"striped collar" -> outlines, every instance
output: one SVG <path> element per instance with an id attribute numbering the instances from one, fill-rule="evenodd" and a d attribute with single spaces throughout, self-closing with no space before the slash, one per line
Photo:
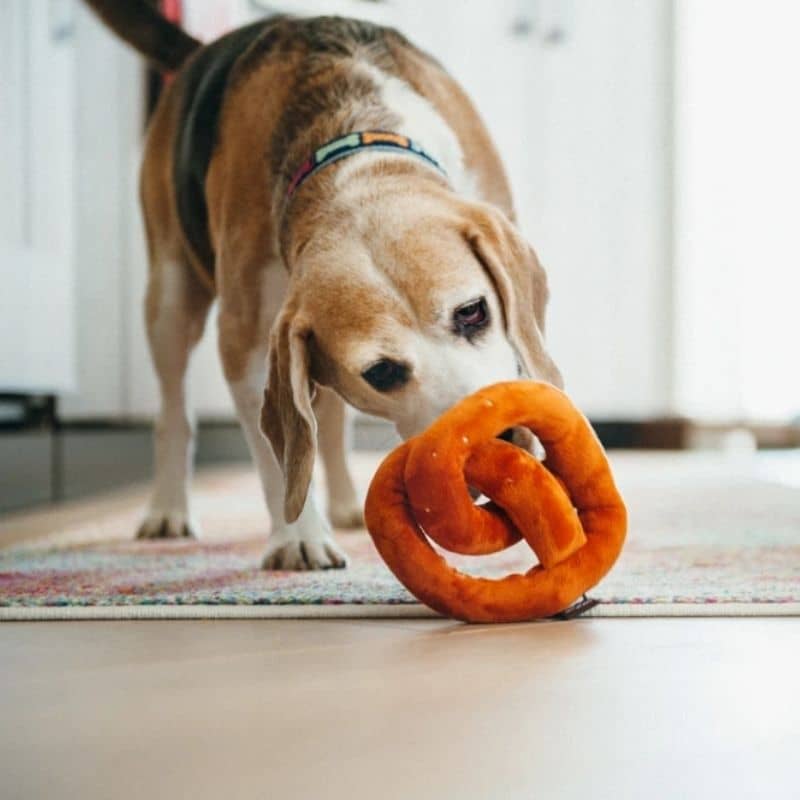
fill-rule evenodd
<path id="1" fill-rule="evenodd" d="M 313 174 L 334 162 L 363 150 L 372 149 L 405 153 L 422 158 L 447 178 L 446 172 L 440 164 L 418 144 L 404 135 L 383 131 L 362 131 L 348 134 L 330 141 L 319 148 L 297 169 L 289 183 L 286 193 L 287 200 L 291 199 L 302 183 Z"/>

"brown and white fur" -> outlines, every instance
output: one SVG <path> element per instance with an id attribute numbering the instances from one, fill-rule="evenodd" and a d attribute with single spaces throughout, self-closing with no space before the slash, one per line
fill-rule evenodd
<path id="1" fill-rule="evenodd" d="M 163 401 L 157 424 L 155 492 L 140 537 L 191 535 L 194 530 L 189 508 L 193 429 L 185 391 L 185 370 L 215 297 L 219 304 L 219 347 L 224 371 L 261 480 L 272 523 L 264 568 L 313 569 L 346 565 L 310 485 L 317 446 L 327 471 L 329 520 L 336 526 L 359 526 L 361 511 L 346 464 L 344 403 L 392 421 L 404 439 L 421 431 L 449 406 L 483 385 L 524 375 L 560 384 L 560 376 L 543 345 L 547 281 L 535 254 L 516 229 L 508 184 L 498 155 L 479 116 L 458 84 L 432 59 L 391 29 L 339 18 L 266 20 L 232 61 L 222 86 L 209 157 L 198 181 L 206 214 L 179 214 L 175 145 L 191 105 L 186 96 L 216 63 L 199 44 L 133 0 L 89 0 L 107 23 L 161 66 L 179 70 L 160 99 L 148 131 L 140 184 L 151 264 L 146 303 L 147 329 Z M 405 134 L 423 146 L 446 169 L 448 180 L 420 159 L 403 154 L 364 151 L 313 174 L 287 203 L 286 187 L 295 169 L 320 145 L 349 132 L 379 129 Z M 362 374 L 382 358 L 402 366 L 404 382 L 387 391 L 374 389 Z M 454 313 L 484 297 L 484 327 L 469 337 L 454 326 Z"/>

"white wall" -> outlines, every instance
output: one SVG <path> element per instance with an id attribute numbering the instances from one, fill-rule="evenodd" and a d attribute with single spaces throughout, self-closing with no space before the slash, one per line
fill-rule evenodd
<path id="1" fill-rule="evenodd" d="M 783 421 L 800 414 L 800 373 L 796 349 L 800 338 L 800 246 L 797 239 L 800 214 L 800 89 L 800 49 L 796 38 L 800 29 L 800 7 L 794 3 L 766 0 L 761 3 L 681 0 L 677 3 L 676 164 L 676 264 L 677 400 L 681 410 L 696 417 L 715 419 L 745 418 Z"/>

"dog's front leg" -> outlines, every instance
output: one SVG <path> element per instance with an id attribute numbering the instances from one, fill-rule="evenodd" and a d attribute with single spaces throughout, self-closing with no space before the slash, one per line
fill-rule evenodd
<path id="1" fill-rule="evenodd" d="M 314 409 L 318 424 L 318 436 L 319 448 L 325 470 L 328 500 L 328 514 L 333 525 L 339 528 L 358 528 L 363 526 L 363 513 L 354 485 L 347 462 L 347 455 L 350 433 L 344 402 L 341 397 L 330 389 L 319 387 L 314 404 Z"/>
<path id="2" fill-rule="evenodd" d="M 265 354 L 259 354 L 248 360 L 251 366 L 244 378 L 229 384 L 250 451 L 259 473 L 263 492 L 272 522 L 271 534 L 263 562 L 264 569 L 306 570 L 346 567 L 346 557 L 333 539 L 329 524 L 319 509 L 313 484 L 302 512 L 294 523 L 285 523 L 283 514 L 285 486 L 282 472 L 269 443 L 260 430 L 259 420 L 266 377 Z"/>

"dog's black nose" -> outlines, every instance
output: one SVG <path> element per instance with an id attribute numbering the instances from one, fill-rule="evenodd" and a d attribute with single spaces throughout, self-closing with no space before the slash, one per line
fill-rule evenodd
<path id="1" fill-rule="evenodd" d="M 509 428 L 502 433 L 496 437 L 510 443 L 513 443 L 513 428 Z"/>

